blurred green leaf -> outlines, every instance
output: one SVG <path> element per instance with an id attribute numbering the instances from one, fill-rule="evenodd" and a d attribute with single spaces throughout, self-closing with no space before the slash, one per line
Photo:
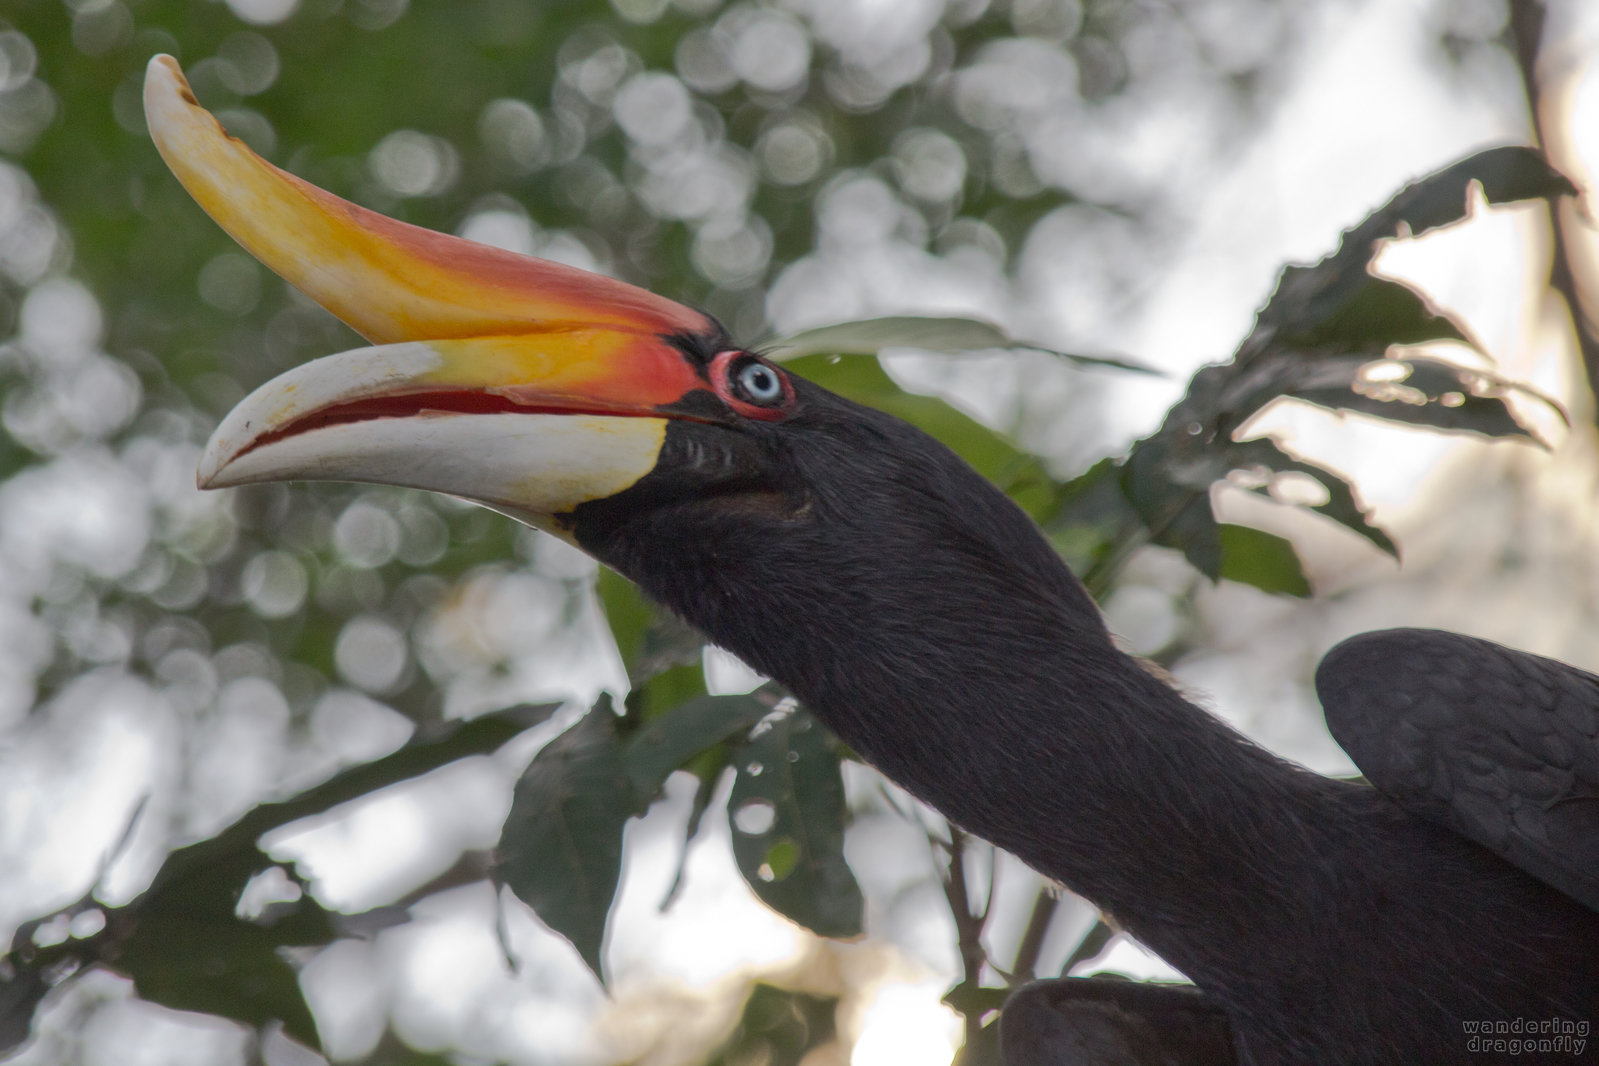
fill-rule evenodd
<path id="1" fill-rule="evenodd" d="M 394 1032 L 391 1019 L 391 1028 L 386 1031 L 376 1046 L 369 1050 L 360 1061 L 365 1066 L 459 1066 L 461 1058 L 447 1050 L 425 1051 L 413 1048 Z"/>
<path id="2" fill-rule="evenodd" d="M 1036 518 L 1044 516 L 1053 506 L 1058 486 L 1037 458 L 1012 445 L 1007 439 L 939 399 L 907 392 L 894 383 L 875 358 L 864 356 L 811 356 L 790 360 L 786 365 L 806 378 L 852 400 L 899 417 L 939 440 L 999 487 Z"/>
<path id="3" fill-rule="evenodd" d="M 1001 1019 L 997 1016 L 980 1028 L 974 1038 L 967 1039 L 950 1066 L 1007 1066 L 1001 1050 L 1000 1041 Z"/>
<path id="4" fill-rule="evenodd" d="M 0 1057 L 23 1044 L 31 1037 L 33 1014 L 52 988 L 38 966 L 19 965 L 8 959 L 6 965 L 0 965 Z"/>
<path id="5" fill-rule="evenodd" d="M 1002 1009 L 1012 990 L 1009 988 L 978 986 L 962 982 L 954 987 L 942 997 L 942 1001 L 953 1009 L 964 1015 L 981 1015 Z"/>
<path id="6" fill-rule="evenodd" d="M 678 859 L 672 880 L 659 905 L 660 911 L 665 912 L 676 899 L 684 884 L 690 845 L 698 837 L 722 773 L 730 763 L 729 744 L 714 746 L 693 759 L 692 768 L 697 778 L 697 785 L 679 851 Z"/>
<path id="7" fill-rule="evenodd" d="M 1404 283 L 1374 276 L 1362 269 L 1360 276 L 1337 285 L 1344 299 L 1328 308 L 1315 307 L 1315 311 L 1326 311 L 1321 316 L 1289 326 L 1299 326 L 1299 331 L 1282 330 L 1275 339 L 1276 343 L 1312 346 L 1331 344 L 1350 350 L 1370 350 L 1379 355 L 1389 345 L 1441 340 L 1469 341 L 1455 322 L 1433 310 L 1421 295 Z M 1279 289 L 1292 286 L 1289 272 L 1316 268 L 1287 267 Z"/>
<path id="8" fill-rule="evenodd" d="M 600 569 L 596 589 L 629 678 L 630 688 L 626 703 L 631 718 L 648 723 L 688 699 L 706 693 L 703 666 L 704 637 L 681 620 L 652 604 L 634 584 L 607 568 Z"/>
<path id="9" fill-rule="evenodd" d="M 786 362 L 814 355 L 877 355 L 888 349 L 915 349 L 928 352 L 954 354 L 992 350 L 1020 350 L 1044 352 L 1085 367 L 1104 367 L 1160 376 L 1161 372 L 1121 357 L 1093 356 L 1070 353 L 1012 337 L 1000 326 L 979 318 L 956 316 L 917 316 L 899 315 L 852 321 L 804 330 L 766 345 L 773 358 Z"/>
<path id="10" fill-rule="evenodd" d="M 809 1052 L 830 1042 L 835 1036 L 838 999 L 810 995 L 758 983 L 745 1004 L 739 1024 L 718 1053 L 705 1066 L 798 1066 Z"/>
<path id="11" fill-rule="evenodd" d="M 1123 462 L 1107 457 L 1062 486 L 1044 524 L 1056 549 L 1079 576 L 1090 593 L 1097 599 L 1109 592 L 1120 563 L 1144 543 L 1142 519 L 1128 498 L 1122 484 Z"/>
<path id="12" fill-rule="evenodd" d="M 644 800 L 656 796 L 669 775 L 709 748 L 746 733 L 772 711 L 772 704 L 753 695 L 729 695 L 725 696 L 703 696 L 688 700 L 650 722 L 633 735 L 627 747 L 626 762 L 635 795 Z"/>
<path id="13" fill-rule="evenodd" d="M 606 919 L 620 876 L 625 822 L 640 812 L 642 803 L 634 794 L 616 734 L 616 719 L 608 697 L 602 697 L 584 718 L 543 748 L 518 781 L 499 846 L 493 878 L 533 909 L 544 924 L 571 942 L 595 976 L 604 982 L 602 949 Z"/>
<path id="14" fill-rule="evenodd" d="M 208 913 L 231 914 L 247 881 L 269 863 L 255 843 L 269 831 L 467 757 L 491 752 L 522 732 L 546 720 L 560 705 L 519 705 L 469 720 L 440 723 L 422 728 L 407 743 L 388 756 L 341 771 L 324 782 L 289 799 L 259 805 L 217 835 L 170 853 L 145 893 L 124 909 L 135 911 L 147 907 L 171 911 L 199 910 Z"/>
<path id="15" fill-rule="evenodd" d="M 845 797 L 838 759 L 822 726 L 808 713 L 798 709 L 769 721 L 738 751 L 734 784 L 728 807 L 733 829 L 733 851 L 740 873 L 762 901 L 788 918 L 823 936 L 846 938 L 861 934 L 864 904 L 861 891 L 843 856 Z"/>
<path id="16" fill-rule="evenodd" d="M 640 661 L 644 652 L 646 634 L 654 618 L 655 608 L 646 599 L 636 585 L 607 567 L 601 567 L 596 578 L 596 591 L 624 666 L 631 672 L 634 664 Z"/>
<path id="17" fill-rule="evenodd" d="M 228 1017 L 257 1029 L 275 1020 L 282 1022 L 288 1035 L 314 1049 L 321 1048 L 316 1026 L 298 983 L 297 970 L 279 954 L 281 944 L 271 931 L 248 923 L 204 916 L 188 917 L 164 913 L 140 918 L 133 935 L 121 943 L 121 952 L 110 967 L 130 977 L 140 997 L 176 1010 L 199 1011 Z"/>
<path id="18" fill-rule="evenodd" d="M 1138 512 L 1148 532 L 1146 537 L 1150 543 L 1181 550 L 1191 565 L 1213 580 L 1220 577 L 1221 549 L 1218 529 L 1209 496 L 1209 485 L 1227 473 L 1225 469 L 1215 470 L 1211 481 L 1202 481 L 1205 474 L 1180 483 L 1167 476 L 1172 455 L 1152 442 L 1149 447 L 1135 448 L 1123 468 L 1122 487 L 1129 501 Z"/>
<path id="19" fill-rule="evenodd" d="M 1267 592 L 1278 593 L 1304 598 L 1310 596 L 1312 591 L 1296 552 L 1288 540 L 1254 528 L 1230 524 L 1219 524 L 1218 532 L 1221 555 L 1220 577 L 1248 584 Z"/>
<path id="20" fill-rule="evenodd" d="M 1432 319 L 1420 299 L 1399 283 L 1373 278 L 1369 271 L 1380 240 L 1402 235 L 1415 235 L 1465 219 L 1468 208 L 1468 189 L 1475 183 L 1490 204 L 1576 194 L 1573 185 L 1532 148 L 1510 146 L 1485 150 L 1411 183 L 1342 236 L 1338 250 L 1311 267 L 1288 266 L 1238 357 L 1245 360 L 1252 341 L 1263 337 L 1270 343 L 1409 343 L 1424 339 L 1465 336 L 1453 323 Z M 1387 329 L 1402 336 L 1388 336 Z"/>
<path id="21" fill-rule="evenodd" d="M 702 663 L 697 659 L 693 662 L 659 670 L 647 679 L 635 683 L 626 700 L 629 711 L 637 715 L 637 721 L 650 722 L 686 701 L 707 694 Z"/>
<path id="22" fill-rule="evenodd" d="M 952 1062 L 952 1066 L 1004 1066 L 999 1037 L 1000 1021 L 996 1019 L 980 1029 L 976 1038 L 963 1044 Z"/>

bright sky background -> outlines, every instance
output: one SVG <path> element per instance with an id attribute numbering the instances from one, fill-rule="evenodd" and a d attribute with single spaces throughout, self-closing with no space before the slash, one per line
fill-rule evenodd
<path id="1" fill-rule="evenodd" d="M 1123 179 L 1170 189 L 1159 227 L 1136 234 L 1108 217 L 1066 210 L 1035 235 L 1013 284 L 982 257 L 932 257 L 880 226 L 878 192 L 865 180 L 830 190 L 819 250 L 783 274 L 768 305 L 780 329 L 900 311 L 974 311 L 1061 347 L 1119 350 L 1172 373 L 1166 382 L 1093 381 L 1045 360 L 891 361 L 895 371 L 1024 434 L 1045 434 L 1046 415 L 1071 389 L 1102 389 L 1102 423 L 1078 433 L 1052 426 L 1044 443 L 1068 466 L 1119 448 L 1151 427 L 1195 367 L 1230 353 L 1286 260 L 1312 261 L 1403 182 L 1484 146 L 1528 140 L 1513 64 L 1486 59 L 1450 78 L 1435 65 L 1422 0 L 1321 3 L 1298 63 L 1236 153 L 1208 157 L 1203 139 L 1216 136 L 1205 108 L 1120 114 L 1105 128 L 1075 134 L 1118 138 Z M 665 801 L 628 829 L 629 867 L 612 921 L 609 1002 L 565 945 L 513 906 L 506 922 L 523 971 L 513 978 L 501 965 L 493 893 L 479 884 L 424 901 L 410 923 L 366 943 L 340 942 L 309 963 L 303 979 L 334 1055 L 363 1053 L 393 1008 L 408 1041 L 525 1063 L 691 1062 L 737 1008 L 731 993 L 759 975 L 817 989 L 864 988 L 843 1013 L 856 1066 L 945 1066 L 959 1037 L 955 1016 L 938 1003 L 958 969 L 942 899 L 905 894 L 929 862 L 918 830 L 885 810 L 863 816 L 848 842 L 879 939 L 857 946 L 818 942 L 759 905 L 735 874 L 723 826 L 695 842 L 682 899 L 660 914 L 691 792 L 675 780 Z M 1424 435 L 1303 413 L 1269 415 L 1266 425 L 1351 474 L 1408 552 L 1403 570 L 1339 530 L 1251 507 L 1240 512 L 1294 534 L 1325 597 L 1302 605 L 1231 587 L 1201 592 L 1202 613 L 1216 630 L 1210 653 L 1183 662 L 1177 675 L 1219 713 L 1276 750 L 1326 771 L 1347 771 L 1305 683 L 1308 654 L 1359 628 L 1442 623 L 1592 665 L 1594 440 L 1587 428 L 1560 435 L 1555 452 Z M 83 842 L 114 840 L 147 780 L 171 769 L 138 708 L 145 691 L 92 676 L 62 696 L 83 726 L 0 750 L 0 855 L 28 855 L 25 875 L 0 886 L 0 924 L 81 891 L 103 858 Z M 571 716 L 495 757 L 444 769 L 415 784 L 273 839 L 275 854 L 300 858 L 329 904 L 379 904 L 451 862 L 429 843 L 441 836 L 486 847 L 495 840 L 514 779 L 537 744 Z M 1568 402 L 1577 398 L 1566 327 L 1515 276 L 1547 241 L 1537 206 L 1491 213 L 1466 229 L 1394 249 L 1385 263 L 1466 314 L 1504 370 Z M 124 1001 L 75 1037 L 88 1062 L 217 1063 L 240 1045 L 225 1023 L 199 1027 Z M 528 536 L 529 573 L 464 595 L 462 631 L 488 641 L 550 634 L 542 582 L 591 566 L 564 547 Z M 621 683 L 598 617 L 588 617 L 570 640 L 526 653 L 515 676 L 461 700 L 592 692 Z M 1583 23 L 1549 69 L 1571 78 L 1570 155 L 1557 161 L 1580 182 L 1599 158 L 1599 81 L 1585 61 L 1599 49 L 1599 8 L 1574 1 L 1563 10 Z M 1157 556 L 1139 562 L 1109 610 L 1114 627 L 1134 644 L 1160 645 L 1176 619 L 1170 596 L 1187 577 Z M 355 695 L 325 713 L 325 743 L 348 759 L 387 749 L 404 736 L 393 712 Z M 62 350 L 99 329 L 93 296 L 66 280 L 29 298 L 35 338 L 57 334 Z M 286 714 L 279 696 L 243 685 L 221 694 L 233 748 L 244 751 Z M 841 41 L 925 16 L 918 0 L 827 8 Z M 85 533 L 108 524 L 57 518 L 76 502 L 37 494 L 26 519 L 47 535 L 83 535 L 82 558 L 100 559 L 117 544 Z M 1140 291 L 1109 302 L 1093 256 L 1109 241 L 1139 244 Z M 247 795 L 261 767 L 244 758 L 218 765 L 217 796 Z M 1118 942 L 1094 964 L 1144 975 L 1164 972 L 1133 945 Z M 108 896 L 135 893 L 149 876 L 149 858 L 112 864 Z M 1044 960 L 1060 960 L 1093 915 L 1078 905 L 1058 925 Z M 227 0 L 241 18 L 267 24 L 292 11 L 293 0 Z M 1002 863 L 999 895 L 1025 908 L 1037 879 Z M 728 692 L 754 683 L 736 662 L 713 655 L 710 676 Z M 1535 558 L 1504 578 L 1491 566 L 1512 539 Z M 17 1062 L 50 1063 L 62 1043 L 42 1039 Z M 1456 18 L 1491 17 L 1497 3 L 1460 0 Z M 863 803 L 880 787 L 871 774 L 847 782 Z M 521 240 L 491 217 L 473 235 Z M 89 995 L 119 999 L 115 980 L 88 981 Z M 1533 530 L 1512 526 L 1518 514 L 1556 514 Z M 1018 914 L 995 924 L 998 941 L 1019 935 Z M 180 499 L 187 470 L 157 471 Z M 298 1061 L 282 1043 L 268 1048 L 273 1063 Z M 1575 565 L 1588 594 L 1569 604 Z M 1065 129 L 1057 166 L 1074 166 Z M 92 483 L 104 470 L 55 471 Z"/>

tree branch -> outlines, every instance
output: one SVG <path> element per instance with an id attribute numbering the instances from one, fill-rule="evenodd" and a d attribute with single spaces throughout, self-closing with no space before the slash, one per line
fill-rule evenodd
<path id="1" fill-rule="evenodd" d="M 1019 945 L 1011 975 L 1012 984 L 1021 984 L 1031 981 L 1037 976 L 1036 969 L 1043 943 L 1053 918 L 1059 907 L 1060 896 L 1048 885 L 1039 888 L 1029 920 Z"/>
<path id="2" fill-rule="evenodd" d="M 1535 137 L 1540 147 L 1547 153 L 1549 146 L 1542 113 L 1543 96 L 1537 65 L 1546 26 L 1547 9 L 1543 0 L 1510 0 L 1509 36 L 1521 75 Z M 1591 392 L 1599 382 L 1599 332 L 1584 307 L 1571 265 L 1568 243 L 1562 222 L 1562 210 L 1559 200 L 1550 199 L 1547 203 L 1553 240 L 1553 252 L 1549 284 L 1565 301 L 1570 311 L 1580 354 Z M 1595 404 L 1595 415 L 1599 418 L 1599 403 Z"/>
<path id="3" fill-rule="evenodd" d="M 980 939 L 988 916 L 986 910 L 980 914 L 974 913 L 964 863 L 971 837 L 955 826 L 950 824 L 949 871 L 944 881 L 945 894 L 956 926 L 963 979 L 950 996 L 963 1016 L 965 1042 L 974 1045 L 982 1028 L 983 1009 L 965 1009 L 966 996 L 960 994 L 973 992 L 980 987 L 982 968 L 987 958 Z"/>
<path id="4" fill-rule="evenodd" d="M 1062 976 L 1068 976 L 1073 968 L 1080 963 L 1098 955 L 1109 941 L 1116 935 L 1117 930 L 1101 915 L 1075 948 L 1063 965 L 1061 972 Z"/>

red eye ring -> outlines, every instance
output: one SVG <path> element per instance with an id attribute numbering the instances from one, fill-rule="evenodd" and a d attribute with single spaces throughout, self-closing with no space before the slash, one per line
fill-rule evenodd
<path id="1" fill-rule="evenodd" d="M 769 363 L 750 353 L 737 350 L 729 350 L 716 354 L 710 366 L 710 377 L 715 393 L 735 411 L 744 417 L 764 421 L 780 421 L 790 414 L 794 401 L 793 385 L 786 375 Z"/>

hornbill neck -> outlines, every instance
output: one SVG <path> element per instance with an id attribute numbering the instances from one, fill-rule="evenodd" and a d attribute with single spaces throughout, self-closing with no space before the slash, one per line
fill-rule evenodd
<path id="1" fill-rule="evenodd" d="M 886 685 L 852 682 L 816 692 L 806 703 L 880 770 L 966 829 L 1011 852 L 1089 900 L 1190 978 L 1218 992 L 1235 981 L 1244 944 L 1295 942 L 1327 917 L 1313 913 L 1319 898 L 1303 874 L 1336 869 L 1343 856 L 1334 796 L 1346 787 L 1314 776 L 1262 750 L 1198 707 L 1086 625 L 1062 624 L 1025 633 L 1009 624 L 1000 641 L 1021 649 L 1031 668 L 972 682 L 970 660 L 928 646 L 921 677 L 893 676 Z"/>
<path id="2" fill-rule="evenodd" d="M 1324 809 L 1339 786 L 1273 757 L 1195 706 L 1114 645 L 1092 600 L 1026 513 L 947 450 L 910 427 L 851 405 L 848 413 L 792 445 L 790 480 L 804 497 L 790 514 L 760 524 L 766 513 L 734 503 L 647 506 L 629 492 L 579 514 L 578 535 L 585 547 L 749 663 L 786 686 L 865 759 L 959 825 L 998 845 L 1091 900 L 1194 980 L 1237 971 L 1238 944 L 1292 930 L 1304 916 L 1303 891 L 1274 881 L 1278 870 L 1320 869 L 1337 860 L 1298 827 L 1337 821 Z"/>

